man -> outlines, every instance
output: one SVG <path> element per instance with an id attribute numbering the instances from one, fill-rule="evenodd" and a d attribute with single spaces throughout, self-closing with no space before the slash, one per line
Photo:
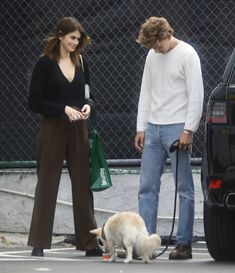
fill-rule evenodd
<path id="1" fill-rule="evenodd" d="M 160 180 L 167 157 L 169 156 L 172 164 L 173 172 L 175 178 L 176 168 L 176 151 L 170 154 L 169 149 L 171 145 L 175 140 L 179 139 L 178 169 L 179 220 L 176 238 L 177 244 L 175 248 L 169 255 L 169 259 L 187 259 L 192 258 L 192 250 L 191 246 L 193 234 L 194 210 L 194 188 L 190 160 L 190 152 L 193 140 L 193 133 L 197 130 L 201 117 L 203 105 L 203 85 L 200 61 L 198 55 L 192 46 L 178 39 L 173 36 L 173 30 L 165 18 L 159 17 L 150 17 L 141 27 L 137 42 L 141 45 L 150 49 L 146 58 L 142 81 L 138 107 L 137 124 L 137 131 L 135 139 L 135 146 L 138 152 L 142 152 L 141 168 L 140 173 L 140 185 L 138 197 L 139 205 L 139 213 L 143 218 L 150 234 L 156 232 L 157 213 L 160 187 Z"/>

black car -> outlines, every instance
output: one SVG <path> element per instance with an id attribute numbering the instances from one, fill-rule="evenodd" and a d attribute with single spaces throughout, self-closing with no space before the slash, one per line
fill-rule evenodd
<path id="1" fill-rule="evenodd" d="M 201 173 L 202 188 L 204 196 L 204 225 L 205 237 L 209 253 L 215 260 L 222 261 L 235 261 L 235 49 L 234 49 L 225 70 L 222 80 L 212 92 L 208 101 L 205 126 L 205 139 Z"/>

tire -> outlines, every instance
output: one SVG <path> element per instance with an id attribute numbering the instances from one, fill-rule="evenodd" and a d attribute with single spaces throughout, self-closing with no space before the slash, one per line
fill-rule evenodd
<path id="1" fill-rule="evenodd" d="M 208 250 L 213 259 L 220 261 L 235 261 L 235 211 L 229 211 L 225 208 L 221 208 L 209 207 L 205 201 L 204 204 L 204 224 L 205 238 Z"/>

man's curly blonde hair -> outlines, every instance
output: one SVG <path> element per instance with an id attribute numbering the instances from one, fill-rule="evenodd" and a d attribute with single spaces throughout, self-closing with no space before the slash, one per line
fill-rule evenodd
<path id="1" fill-rule="evenodd" d="M 167 20 L 163 17 L 150 17 L 141 25 L 141 29 L 140 29 L 138 38 L 136 41 L 141 45 L 147 48 L 152 48 L 158 39 L 160 41 L 165 39 L 166 38 L 168 34 L 173 34 L 173 30 Z"/>

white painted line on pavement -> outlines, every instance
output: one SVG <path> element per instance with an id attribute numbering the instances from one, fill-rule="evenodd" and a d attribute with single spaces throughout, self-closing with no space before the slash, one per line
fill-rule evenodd
<path id="1" fill-rule="evenodd" d="M 32 250 L 17 250 L 19 251 L 14 251 L 0 252 L 0 256 L 3 255 L 7 254 L 11 254 L 26 253 L 31 253 Z M 48 249 L 44 250 L 45 253 L 52 252 L 56 252 L 66 250 L 75 250 L 75 249 L 71 247 L 72 248 L 60 248 Z"/>
<path id="2" fill-rule="evenodd" d="M 70 247 L 66 248 L 57 248 L 49 249 L 45 250 L 45 254 L 50 253 L 50 254 L 54 254 L 55 256 L 51 257 L 34 257 L 30 256 L 31 250 L 26 250 L 10 251 L 0 252 L 0 261 L 53 261 L 86 262 L 95 262 L 99 261 L 99 257 L 96 257 L 96 259 L 91 259 L 91 257 L 85 257 L 83 253 L 79 251 L 78 251 L 73 247 Z M 193 248 L 193 256 L 205 257 L 209 255 L 208 252 L 207 248 Z M 158 262 L 160 260 L 168 260 L 168 256 L 170 252 L 174 247 L 175 246 L 170 246 L 166 252 L 161 256 L 158 258 Z M 63 255 L 75 255 L 75 257 L 69 258 L 60 257 L 56 257 L 56 255 L 56 254 Z M 162 246 L 159 252 L 159 254 L 162 249 L 164 249 L 164 246 Z M 25 256 L 26 253 L 29 253 L 29 256 Z M 64 251 L 69 250 L 69 253 Z"/>
<path id="3" fill-rule="evenodd" d="M 39 271 L 51 271 L 51 269 L 49 268 L 36 268 L 32 270 Z"/>
<path id="4" fill-rule="evenodd" d="M 40 257 L 36 258 L 26 257 L 18 258 L 14 256 L 11 257 L 13 258 L 9 257 L 11 258 L 4 257 L 0 258 L 0 261 L 13 261 L 11 262 L 18 261 L 36 261 L 40 262 L 51 261 L 61 262 L 59 261 L 66 262 L 96 262 L 100 260 L 89 259 L 91 258 L 87 259 L 69 258 L 64 258 L 46 257 Z M 103 262 L 101 259 L 100 262 Z"/>

